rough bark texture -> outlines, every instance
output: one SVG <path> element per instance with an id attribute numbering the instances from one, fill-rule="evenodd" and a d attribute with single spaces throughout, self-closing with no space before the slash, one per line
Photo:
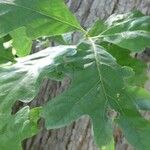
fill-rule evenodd
<path id="1" fill-rule="evenodd" d="M 24 150 L 98 150 L 93 141 L 93 139 L 91 129 L 91 125 L 89 120 L 87 117 L 83 117 L 69 126 L 61 129 L 48 131 L 47 130 L 43 128 L 41 132 L 37 135 L 27 140 L 23 143 Z M 135 9 L 141 10 L 142 12 L 146 14 L 150 14 L 150 1 L 148 0 L 68 0 L 67 2 L 69 7 L 75 14 L 81 23 L 85 28 L 89 27 L 97 18 L 105 19 L 109 16 L 114 13 L 123 13 Z M 31 104 L 31 106 L 37 106 L 44 103 L 61 92 L 68 87 L 69 83 L 67 79 L 62 82 L 63 83 L 47 80 L 46 79 L 43 83 L 39 94 Z M 129 145 L 127 143 L 120 131 L 119 129 L 115 130 L 116 150 L 133 150 L 133 148 Z M 44 124 L 43 120 L 42 122 L 41 120 L 41 126 Z M 75 39 L 77 39 L 78 35 L 77 36 L 76 34 Z"/>

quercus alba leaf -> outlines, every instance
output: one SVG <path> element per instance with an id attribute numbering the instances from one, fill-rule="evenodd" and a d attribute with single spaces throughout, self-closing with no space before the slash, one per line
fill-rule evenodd
<path id="1" fill-rule="evenodd" d="M 81 43 L 78 47 L 77 52 L 74 56 L 64 56 L 60 66 L 60 71 L 65 70 L 64 73 L 72 79 L 72 83 L 68 90 L 58 96 L 51 101 L 46 104 L 43 109 L 43 116 L 46 120 L 46 126 L 48 129 L 59 128 L 64 126 L 70 123 L 84 115 L 88 115 L 92 121 L 95 139 L 96 142 L 99 147 L 110 145 L 113 137 L 112 130 L 112 124 L 115 120 L 128 138 L 129 142 L 139 149 L 143 146 L 144 150 L 148 150 L 149 140 L 142 141 L 140 136 L 144 137 L 150 130 L 149 122 L 143 119 L 143 118 L 138 111 L 138 107 L 142 104 L 142 100 L 149 102 L 149 95 L 144 97 L 145 90 L 139 88 L 129 87 L 124 83 L 127 78 L 133 74 L 133 70 L 127 67 L 122 67 L 116 63 L 116 60 L 102 47 L 98 45 L 85 43 Z M 118 114 L 117 119 L 113 120 L 109 115 L 111 110 L 115 110 Z M 129 112 L 132 118 L 132 112 L 133 112 L 135 123 L 130 120 Z M 135 137 L 130 136 L 130 129 L 135 128 L 132 132 Z M 144 129 L 142 122 L 148 124 Z M 126 127 L 124 125 L 124 118 L 127 120 Z M 137 144 L 139 137 L 141 141 Z M 136 129 L 136 125 L 139 129 L 139 132 Z M 144 130 L 140 130 L 142 128 Z"/>
<path id="2" fill-rule="evenodd" d="M 49 76 L 50 72 L 53 72 L 54 68 L 57 70 L 57 64 L 54 64 L 54 59 L 64 53 L 70 52 L 75 48 L 72 46 L 59 46 L 61 47 L 50 48 L 24 58 L 17 59 L 17 63 L 12 65 L 7 64 L 0 67 L 0 121 L 1 119 L 0 128 L 0 149 L 10 150 L 9 149 L 11 145 L 13 150 L 21 150 L 21 141 L 26 138 L 36 134 L 38 130 L 37 121 L 40 117 L 39 112 L 41 108 L 35 108 L 30 110 L 27 106 L 23 108 L 14 115 L 11 115 L 12 107 L 17 100 L 21 101 L 25 103 L 30 102 L 36 95 L 38 91 L 41 81 Z M 57 76 L 57 72 L 55 72 L 55 79 Z M 53 74 L 51 74 L 52 79 Z"/>
<path id="3" fill-rule="evenodd" d="M 71 48 L 75 48 L 72 46 L 60 46 L 53 48 L 49 48 L 40 52 L 31 55 L 23 58 L 21 59 L 17 59 L 17 63 L 13 65 L 7 65 L 0 67 L 0 77 L 1 75 L 0 84 L 1 84 L 0 89 L 1 94 L 0 95 L 1 103 L 0 101 L 0 106 L 1 110 L 6 112 L 10 110 L 5 108 L 6 104 L 7 104 L 7 107 L 11 109 L 11 107 L 16 100 L 19 100 L 24 102 L 28 102 L 32 100 L 36 94 L 38 89 L 39 84 L 42 79 L 49 75 L 49 73 L 53 71 L 54 65 L 58 65 L 57 64 L 53 64 L 54 62 L 54 58 L 59 56 L 68 51 L 72 52 L 71 51 Z"/>
<path id="4" fill-rule="evenodd" d="M 32 45 L 32 41 L 26 34 L 26 28 L 24 27 L 20 28 L 19 28 L 11 32 L 10 33 L 10 34 L 12 38 L 12 47 L 13 47 L 15 51 L 17 56 L 22 57 L 23 57 L 30 54 Z M 20 39 L 21 36 L 21 41 Z"/>
<path id="5" fill-rule="evenodd" d="M 117 24 L 127 20 L 130 19 L 141 17 L 146 16 L 140 12 L 141 11 L 135 10 L 134 11 L 123 14 L 113 14 L 109 17 L 108 18 L 105 22 L 107 24 L 109 25 L 107 26 L 112 26 L 117 25 Z"/>
<path id="6" fill-rule="evenodd" d="M 21 0 L 1 0 L 0 3 L 0 9 L 2 13 L 1 12 L 0 19 L 0 37 L 1 37 L 18 28 L 25 26 L 27 31 L 27 35 L 31 38 L 34 39 L 42 36 L 46 36 L 59 35 L 63 33 L 72 31 L 77 30 L 84 31 L 74 16 L 73 16 L 65 5 L 63 0 L 43 0 L 42 2 L 38 0 L 25 0 L 27 1 Z"/>
<path id="7" fill-rule="evenodd" d="M 113 15 L 106 20 L 103 24 L 103 29 L 101 33 L 100 34 L 98 30 L 99 35 L 95 36 L 95 33 L 94 35 L 96 39 L 100 39 L 117 45 L 123 48 L 128 49 L 132 51 L 140 51 L 144 49 L 146 47 L 150 47 L 150 16 L 145 16 L 143 15 L 139 12 L 136 11 L 134 12 L 121 15 Z M 90 29 L 96 31 L 96 27 L 98 28 L 98 26 L 96 26 L 97 23 L 96 21 L 96 23 L 93 29 Z"/>
<path id="8" fill-rule="evenodd" d="M 104 41 L 109 41 L 107 42 L 113 43 L 121 47 L 134 51 L 140 51 L 144 49 L 146 47 L 150 47 L 150 32 L 137 31 L 133 32 L 127 31 L 125 32 L 123 32 L 120 34 L 121 33 L 117 34 L 111 35 L 107 37 L 107 36 L 105 37 L 104 35 Z"/>

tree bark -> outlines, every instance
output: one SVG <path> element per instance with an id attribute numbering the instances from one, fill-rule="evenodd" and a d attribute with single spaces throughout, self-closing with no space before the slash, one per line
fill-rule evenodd
<path id="1" fill-rule="evenodd" d="M 31 138 L 24 141 L 23 146 L 24 150 L 99 150 L 94 143 L 91 129 L 91 125 L 90 121 L 88 117 L 83 117 L 79 119 L 79 120 L 64 128 L 53 130 L 48 131 L 43 127 L 44 121 L 39 121 L 42 128 L 41 132 L 37 135 Z M 72 11 L 77 17 L 83 27 L 88 28 L 92 24 L 99 18 L 104 20 L 112 14 L 115 13 L 121 13 L 128 12 L 135 9 L 141 10 L 145 14 L 150 14 L 150 0 L 67 0 L 68 5 Z M 66 79 L 62 82 L 57 82 L 46 79 L 43 83 L 39 94 L 31 104 L 31 106 L 38 106 L 44 103 L 50 99 L 54 97 L 63 91 L 67 88 L 70 80 Z M 117 128 L 114 133 L 116 142 L 115 147 L 116 150 L 133 150 L 133 147 L 129 145 L 120 131 Z M 78 34 L 74 35 L 76 41 Z"/>

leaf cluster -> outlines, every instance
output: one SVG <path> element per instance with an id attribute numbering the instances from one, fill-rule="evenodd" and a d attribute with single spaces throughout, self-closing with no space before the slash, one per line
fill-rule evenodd
<path id="1" fill-rule="evenodd" d="M 123 132 L 127 140 L 138 150 L 149 150 L 150 145 L 149 140 L 150 126 L 150 122 L 143 117 L 140 112 L 142 110 L 150 111 L 150 93 L 143 88 L 147 79 L 146 72 L 146 64 L 130 56 L 134 52 L 138 52 L 150 47 L 150 16 L 146 16 L 138 11 L 118 15 L 114 14 L 105 21 L 97 20 L 95 24 L 87 30 L 83 29 L 78 21 L 68 9 L 62 0 L 46 0 L 42 1 L 36 0 L 8 0 L 0 0 L 0 7 L 0 72 L 0 149 L 9 150 L 10 146 L 12 150 L 21 150 L 21 141 L 36 134 L 40 131 L 37 121 L 42 117 L 45 119 L 47 129 L 59 128 L 67 125 L 85 115 L 89 116 L 91 120 L 94 133 L 94 138 L 97 145 L 103 149 L 113 149 L 113 125 L 116 124 Z M 38 92 L 40 84 L 46 77 L 55 80 L 62 80 L 66 76 L 71 79 L 71 84 L 68 89 L 41 107 L 29 108 L 29 106 L 24 107 L 14 114 L 12 114 L 12 108 L 16 101 L 21 101 L 27 104 L 35 97 Z M 39 38 L 45 38 L 49 40 L 54 40 L 62 45 L 51 47 L 34 54 L 30 54 L 33 41 Z M 77 31 L 81 33 L 80 42 L 72 46 L 72 32 Z"/>

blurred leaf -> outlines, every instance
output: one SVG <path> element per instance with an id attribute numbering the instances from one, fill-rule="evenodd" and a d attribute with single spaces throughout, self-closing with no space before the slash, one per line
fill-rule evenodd
<path id="1" fill-rule="evenodd" d="M 113 15 L 108 18 L 103 24 L 106 24 L 107 29 L 94 38 L 98 38 L 101 40 L 109 42 L 117 45 L 123 48 L 128 49 L 132 51 L 140 51 L 144 49 L 146 47 L 150 47 L 150 16 L 145 16 L 139 12 L 137 11 L 135 11 L 130 13 L 119 15 Z"/>
<path id="2" fill-rule="evenodd" d="M 119 33 L 112 35 L 104 37 L 104 41 L 109 41 L 107 42 L 113 43 L 123 48 L 125 48 L 135 52 L 143 50 L 146 47 L 150 47 L 150 32 L 138 31 L 132 32 L 128 31 L 126 32 L 122 32 L 121 34 Z"/>
<path id="3" fill-rule="evenodd" d="M 3 115 L 1 114 L 0 118 L 2 122 L 0 124 L 0 149 L 3 150 L 10 150 L 11 147 L 11 150 L 20 150 L 22 149 L 21 142 L 26 138 L 28 138 L 38 133 L 39 129 L 37 123 L 37 122 L 40 117 L 40 108 L 35 108 L 31 110 L 30 110 L 28 106 L 26 106 L 13 115 L 3 114 Z"/>
<path id="4" fill-rule="evenodd" d="M 35 108 L 30 111 L 28 107 L 24 107 L 18 112 L 14 115 L 11 114 L 12 110 L 12 107 L 17 100 L 27 103 L 31 101 L 37 94 L 41 83 L 44 79 L 49 77 L 51 73 L 51 78 L 58 78 L 57 71 L 57 64 L 55 62 L 56 57 L 59 61 L 59 57 L 65 53 L 70 53 L 76 47 L 66 46 L 58 46 L 60 47 L 49 48 L 45 50 L 39 52 L 26 57 L 17 59 L 17 63 L 12 65 L 4 65 L 0 66 L 0 123 L 0 149 L 8 150 L 12 149 L 13 150 L 21 150 L 21 141 L 26 138 L 31 136 L 37 133 L 37 123 L 36 123 L 39 118 L 39 110 L 40 108 Z M 55 71 L 55 74 L 51 72 Z"/>
<path id="5" fill-rule="evenodd" d="M 32 40 L 29 38 L 28 37 L 26 34 L 26 30 L 25 27 L 21 27 L 23 28 L 19 28 L 11 32 L 10 34 L 12 38 L 13 43 L 12 44 L 13 47 L 16 51 L 16 55 L 20 57 L 23 57 L 30 54 L 32 45 Z"/>
<path id="6" fill-rule="evenodd" d="M 108 26 L 112 26 L 116 25 L 121 22 L 128 20 L 126 19 L 131 19 L 135 18 L 142 17 L 145 15 L 140 12 L 141 11 L 134 10 L 134 11 L 123 14 L 113 14 L 106 20 L 106 24 L 108 24 Z"/>

